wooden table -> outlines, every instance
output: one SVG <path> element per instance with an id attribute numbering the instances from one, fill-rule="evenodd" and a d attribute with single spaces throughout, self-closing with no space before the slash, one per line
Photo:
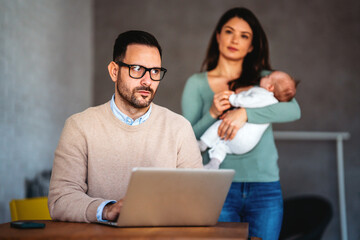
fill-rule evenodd
<path id="1" fill-rule="evenodd" d="M 45 221 L 33 221 L 36 222 L 46 223 L 45 229 L 19 229 L 11 228 L 9 223 L 0 224 L 0 239 L 235 239 L 248 240 L 248 223 L 219 223 L 212 227 L 145 227 L 119 228 L 93 223 L 75 223 L 67 222 Z"/>

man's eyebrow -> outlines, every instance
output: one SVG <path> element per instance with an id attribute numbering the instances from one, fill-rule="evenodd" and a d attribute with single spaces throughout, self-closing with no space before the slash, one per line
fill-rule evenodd
<path id="1" fill-rule="evenodd" d="M 127 64 L 133 66 L 138 66 L 148 68 L 163 68 L 160 66 L 161 67 L 156 66 L 152 67 L 146 67 L 140 64 L 135 63 L 131 64 Z"/>

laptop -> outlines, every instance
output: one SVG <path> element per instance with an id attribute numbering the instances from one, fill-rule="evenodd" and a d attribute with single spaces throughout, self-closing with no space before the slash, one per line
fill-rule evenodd
<path id="1" fill-rule="evenodd" d="M 117 222 L 108 222 L 104 223 L 119 227 L 161 226 L 211 226 L 217 223 L 220 213 L 230 187 L 235 171 L 231 170 L 182 169 L 154 168 L 134 168 L 132 172 L 126 195 L 121 212 Z"/>

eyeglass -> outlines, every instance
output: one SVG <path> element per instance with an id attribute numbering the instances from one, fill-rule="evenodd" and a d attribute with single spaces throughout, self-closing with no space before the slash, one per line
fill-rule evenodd
<path id="1" fill-rule="evenodd" d="M 143 77 L 147 71 L 149 72 L 150 76 L 150 78 L 154 81 L 158 81 L 162 80 L 164 76 L 167 71 L 167 69 L 160 67 L 162 68 L 147 68 L 143 66 L 139 65 L 130 65 L 120 61 L 116 61 L 116 63 L 120 66 L 124 66 L 129 68 L 129 76 L 135 79 L 139 79 Z"/>

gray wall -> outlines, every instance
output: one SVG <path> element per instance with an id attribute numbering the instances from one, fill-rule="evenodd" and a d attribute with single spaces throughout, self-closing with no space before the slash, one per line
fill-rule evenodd
<path id="1" fill-rule="evenodd" d="M 139 29 L 149 31 L 157 37 L 164 50 L 163 64 L 169 71 L 161 84 L 155 101 L 181 114 L 180 101 L 183 87 L 187 78 L 192 74 L 199 71 L 213 28 L 223 12 L 232 7 L 239 6 L 246 6 L 255 13 L 263 25 L 270 43 L 272 66 L 290 73 L 301 80 L 296 97 L 302 107 L 302 118 L 298 122 L 274 125 L 275 130 L 318 131 L 350 131 L 351 139 L 344 144 L 347 215 L 349 239 L 360 239 L 360 233 L 360 191 L 358 185 L 360 181 L 360 167 L 359 163 L 360 149 L 359 99 L 356 95 L 360 90 L 359 46 L 360 4 L 358 0 L 335 1 L 319 0 L 315 1 L 303 0 L 290 1 L 282 0 L 273 1 L 259 0 L 255 1 L 209 0 L 166 0 L 145 0 L 129 1 L 108 0 L 95 2 L 95 28 L 95 63 L 94 104 L 99 104 L 109 100 L 114 88 L 107 72 L 106 66 L 111 60 L 113 43 L 119 33 L 131 29 Z M 335 143 L 330 141 L 277 141 L 280 157 L 279 161 L 284 198 L 306 194 L 316 194 L 329 198 L 334 208 L 334 216 L 323 238 L 332 240 L 340 239 L 339 214 L 338 204 Z"/>
<path id="2" fill-rule="evenodd" d="M 55 150 L 65 119 L 70 115 L 89 107 L 92 103 L 92 71 L 93 61 L 92 6 L 91 1 L 83 0 L 58 0 L 54 1 L 40 0 L 12 0 L 6 1 L 0 0 L 0 129 L 0 222 L 10 222 L 9 201 L 14 198 L 25 198 L 25 179 L 31 179 L 38 173 L 45 169 L 51 169 Z"/>

